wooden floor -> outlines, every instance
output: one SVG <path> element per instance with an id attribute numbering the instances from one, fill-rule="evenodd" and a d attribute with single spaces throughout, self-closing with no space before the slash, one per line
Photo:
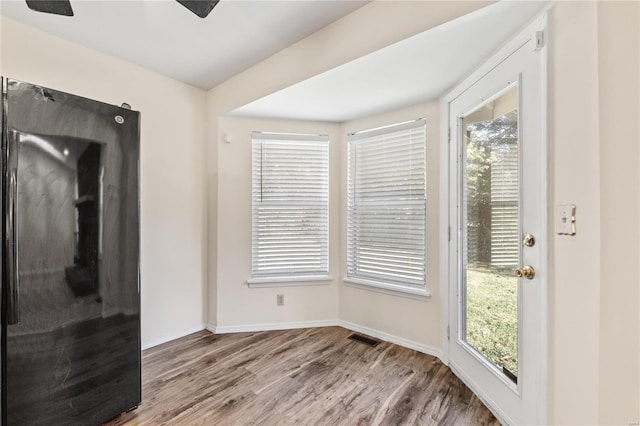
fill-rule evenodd
<path id="1" fill-rule="evenodd" d="M 108 425 L 215 425 L 362 425 L 499 424 L 490 412 L 466 386 L 444 365 L 436 358 L 386 342 L 373 347 L 348 339 L 351 331 L 338 327 L 215 335 L 204 330 L 143 352 L 143 403 L 138 409 L 113 419 Z"/>

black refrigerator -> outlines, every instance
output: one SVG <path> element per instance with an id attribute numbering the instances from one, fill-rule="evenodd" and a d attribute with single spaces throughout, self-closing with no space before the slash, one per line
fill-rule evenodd
<path id="1" fill-rule="evenodd" d="M 1 369 L 2 425 L 97 425 L 141 404 L 139 254 L 139 112 L 11 79 L 2 79 L 2 203 L 3 207 Z"/>

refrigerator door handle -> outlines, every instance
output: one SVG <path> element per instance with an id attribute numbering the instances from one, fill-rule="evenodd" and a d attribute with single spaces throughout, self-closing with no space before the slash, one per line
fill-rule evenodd
<path id="1" fill-rule="evenodd" d="M 7 256 L 7 272 L 8 278 L 7 299 L 7 324 L 15 324 L 20 323 L 19 295 L 18 252 L 17 226 L 18 214 L 17 191 L 17 172 L 19 148 L 18 137 L 18 133 L 14 131 L 9 131 L 7 135 L 7 165 L 6 198 L 7 202 L 6 219 L 6 239 L 5 244 Z"/>

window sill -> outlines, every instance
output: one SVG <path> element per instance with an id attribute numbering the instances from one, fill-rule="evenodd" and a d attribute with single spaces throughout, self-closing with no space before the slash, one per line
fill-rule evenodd
<path id="1" fill-rule="evenodd" d="M 302 286 L 325 285 L 330 284 L 333 279 L 330 275 L 320 275 L 318 276 L 294 276 L 272 277 L 266 277 L 250 278 L 246 282 L 250 288 L 277 287 L 294 286 Z"/>
<path id="2" fill-rule="evenodd" d="M 404 286 L 357 278 L 350 278 L 344 277 L 343 281 L 347 286 L 387 294 L 419 300 L 426 300 L 430 298 L 431 294 L 426 288 L 421 289 L 413 288 L 409 288 Z"/>

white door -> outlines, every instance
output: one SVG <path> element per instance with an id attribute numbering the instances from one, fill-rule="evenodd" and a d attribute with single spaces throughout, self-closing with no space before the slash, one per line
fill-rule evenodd
<path id="1" fill-rule="evenodd" d="M 449 222 L 451 237 L 449 244 L 449 362 L 453 371 L 462 378 L 503 422 L 509 424 L 542 424 L 546 422 L 547 351 L 546 346 L 546 156 L 544 124 L 544 52 L 539 23 L 528 29 L 450 94 L 448 98 L 450 135 L 449 157 Z"/>

